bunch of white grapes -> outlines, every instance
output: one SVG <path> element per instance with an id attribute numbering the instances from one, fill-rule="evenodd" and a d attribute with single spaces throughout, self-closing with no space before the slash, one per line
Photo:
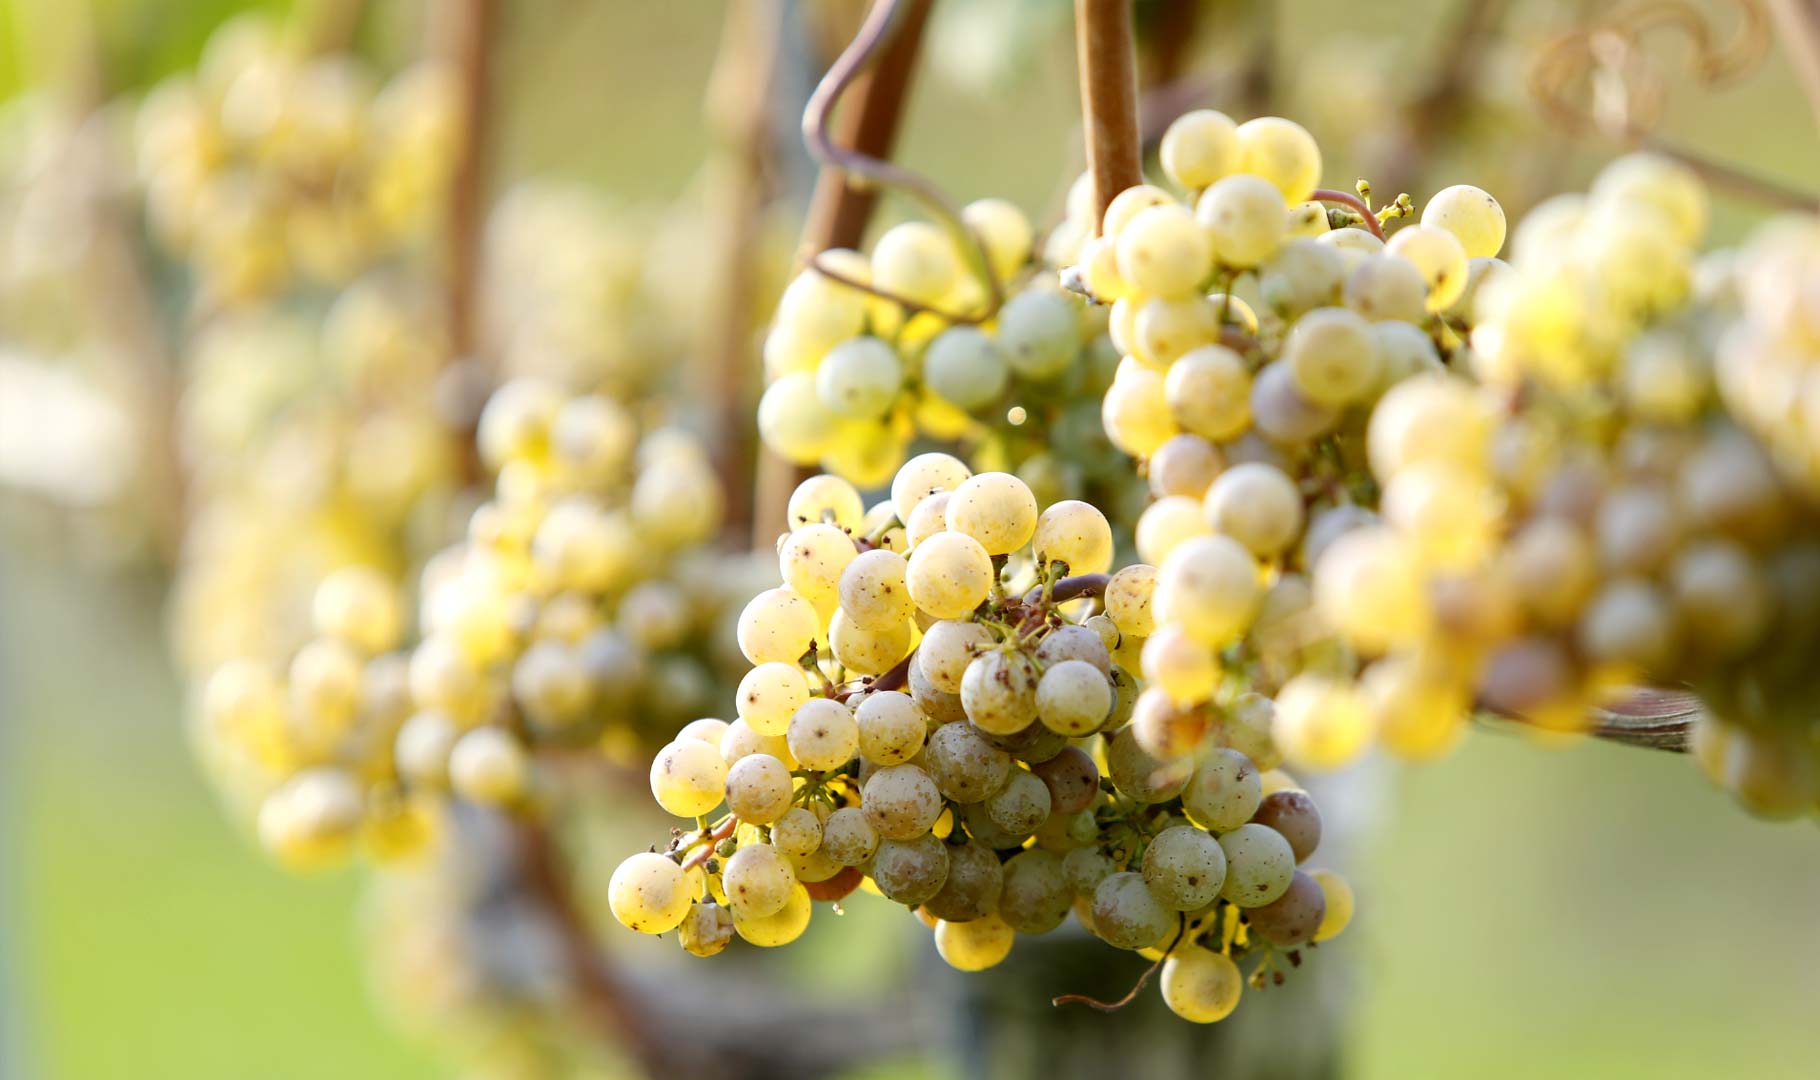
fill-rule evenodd
<path id="1" fill-rule="evenodd" d="M 171 78 L 148 94 L 136 120 L 137 157 L 150 222 L 159 239 L 194 265 L 204 306 L 232 305 L 271 296 L 298 281 L 337 284 L 421 240 L 446 194 L 461 139 L 454 80 L 442 67 L 427 62 L 399 73 L 383 84 L 352 54 L 310 55 L 264 15 L 253 14 L 226 23 L 210 37 L 197 72 Z"/>
<path id="2" fill-rule="evenodd" d="M 547 383 L 519 379 L 495 392 L 482 415 L 477 440 L 482 463 L 498 476 L 493 497 L 472 510 L 465 539 L 426 560 L 417 589 L 417 619 L 407 618 L 404 591 L 394 579 L 370 566 L 349 566 L 325 577 L 312 599 L 312 635 L 281 669 L 244 657 L 216 669 L 202 695 L 203 730 L 237 750 L 267 783 L 258 814 L 261 840 L 283 861 L 303 866 L 335 859 L 367 831 L 392 825 L 394 810 L 419 815 L 445 791 L 483 805 L 533 809 L 538 796 L 535 751 L 541 746 L 637 751 L 639 726 L 699 708 L 715 691 L 714 659 L 700 649 L 721 609 L 699 551 L 719 524 L 720 493 L 703 449 L 692 437 L 669 427 L 645 432 L 621 404 L 600 395 L 569 395 Z M 421 636 L 406 648 L 406 627 L 414 621 Z M 407 838 L 388 833 L 380 839 L 403 847 Z M 427 839 L 429 830 L 417 827 L 408 840 Z"/>
<path id="3" fill-rule="evenodd" d="M 1057 426 L 1091 437 L 1091 413 L 1078 407 L 1101 392 L 1117 360 L 1105 338 L 1104 316 L 1048 280 L 1021 281 L 1031 260 L 1032 228 L 1022 212 L 1005 200 L 987 199 L 963 207 L 964 240 L 923 220 L 897 224 L 879 237 L 870 255 L 838 248 L 817 257 L 832 274 L 879 290 L 892 298 L 871 294 L 810 265 L 786 287 L 763 350 L 767 387 L 757 414 L 761 437 L 770 449 L 794 463 L 819 466 L 864 488 L 881 487 L 904 462 L 917 436 L 982 447 L 991 464 L 1017 470 L 1030 456 L 1070 444 L 1049 437 Z M 1061 468 L 1052 456 L 1031 467 L 1039 475 Z M 1010 294 L 995 308 L 994 293 Z"/>
<path id="4" fill-rule="evenodd" d="M 626 927 L 655 935 L 676 930 L 683 948 L 700 956 L 718 953 L 736 936 L 761 947 L 785 944 L 805 932 L 815 901 L 837 901 L 860 887 L 917 910 L 944 960 L 965 971 L 1003 961 L 1018 935 L 1051 932 L 1072 913 L 1108 944 L 1163 958 L 1163 997 L 1181 1016 L 1208 1023 L 1230 1013 L 1241 991 L 1240 959 L 1271 956 L 1337 934 L 1351 918 L 1352 894 L 1336 875 L 1295 869 L 1319 844 L 1320 814 L 1307 794 L 1230 746 L 1164 759 L 1145 750 L 1131 715 L 1140 698 L 1116 620 L 1148 606 L 1143 572 L 1106 576 L 1114 557 L 1111 525 L 1093 505 L 1071 500 L 1041 509 L 1029 487 L 1009 473 L 977 473 L 949 454 L 926 453 L 909 460 L 891 480 L 889 497 L 868 509 L 851 483 L 827 474 L 804 481 L 788 503 L 790 531 L 778 544 L 781 585 L 753 597 L 738 621 L 738 644 L 753 666 L 737 689 L 734 720 L 696 719 L 652 762 L 651 789 L 661 807 L 696 824 L 664 848 L 631 856 L 612 875 L 609 904 Z M 1234 724 L 1234 738 L 1268 756 L 1268 730 Z"/>
<path id="5" fill-rule="evenodd" d="M 1699 758 L 1756 813 L 1780 817 L 1811 810 L 1820 791 L 1820 764 L 1800 711 L 1812 681 L 1799 659 L 1814 642 L 1820 566 L 1812 506 L 1736 419 L 1736 398 L 1756 402 L 1758 424 L 1798 400 L 1748 319 L 1724 336 L 1721 303 L 1783 312 L 1774 341 L 1799 340 L 1799 222 L 1772 227 L 1750 257 L 1695 264 L 1707 214 L 1705 189 L 1686 167 L 1647 153 L 1614 161 L 1584 195 L 1560 195 L 1538 207 L 1515 232 L 1504 263 L 1505 218 L 1494 199 L 1474 187 L 1447 188 L 1382 244 L 1366 228 L 1333 228 L 1305 203 L 1319 176 L 1318 148 L 1288 120 L 1232 121 L 1207 111 L 1180 119 L 1163 141 L 1164 170 L 1195 202 L 1192 212 L 1161 187 L 1121 192 L 1080 254 L 1083 287 L 1111 305 L 1110 332 L 1126 355 L 1103 404 L 1107 434 L 1144 464 L 1155 499 L 1136 523 L 1137 554 L 1155 568 L 1150 628 L 1120 626 L 1141 641 L 1145 690 L 1132 725 L 1153 755 L 1191 754 L 1235 715 L 1267 712 L 1272 742 L 1293 766 L 1343 767 L 1378 742 L 1406 757 L 1433 757 L 1453 745 L 1475 707 L 1551 732 L 1578 732 L 1635 684 L 1692 684 L 1716 717 L 1702 728 Z M 1229 295 L 1242 289 L 1258 300 L 1261 316 Z M 1752 257 L 1780 268 L 1767 286 Z"/>

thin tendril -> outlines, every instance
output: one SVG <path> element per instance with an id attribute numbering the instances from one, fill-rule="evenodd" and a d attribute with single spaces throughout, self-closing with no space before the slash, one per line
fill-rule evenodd
<path id="1" fill-rule="evenodd" d="M 850 85 L 871 62 L 897 26 L 905 7 L 902 0 L 877 0 L 855 38 L 831 66 L 810 97 L 802 119 L 806 147 L 819 163 L 884 187 L 901 191 L 939 220 L 954 239 L 987 292 L 988 304 L 982 313 L 963 315 L 947 313 L 830 271 L 817 255 L 812 261 L 818 271 L 835 280 L 899 304 L 912 311 L 930 311 L 953 323 L 980 323 L 995 313 L 1004 300 L 982 240 L 964 224 L 948 198 L 932 181 L 911 169 L 835 144 L 829 130 L 833 111 Z"/>
<path id="2" fill-rule="evenodd" d="M 1163 953 L 1140 976 L 1130 991 L 1117 1001 L 1108 1003 L 1084 994 L 1065 994 L 1052 998 L 1052 1005 L 1057 1007 L 1069 1003 L 1081 1003 L 1102 1012 L 1114 1012 L 1130 1004 L 1145 987 L 1153 974 L 1159 969 L 1181 940 L 1186 930 L 1187 920 L 1185 915 L 1178 915 L 1178 928 L 1175 936 Z"/>

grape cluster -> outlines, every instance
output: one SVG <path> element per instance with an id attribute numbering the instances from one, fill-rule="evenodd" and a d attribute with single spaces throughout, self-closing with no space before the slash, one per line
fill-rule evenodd
<path id="1" fill-rule="evenodd" d="M 1048 493 L 1078 495 L 1083 483 L 1118 472 L 1116 455 L 1093 451 L 1104 444 L 1088 402 L 1102 391 L 1118 359 L 1105 336 L 1104 316 L 1048 281 L 1028 280 L 994 310 L 992 294 L 1012 288 L 1031 260 L 1032 228 L 1020 210 L 1001 199 L 972 202 L 960 212 L 970 240 L 964 243 L 927 221 L 899 223 L 879 237 L 869 257 L 847 249 L 824 252 L 786 288 L 764 347 L 767 387 L 758 412 L 759 431 L 768 448 L 797 464 L 816 465 L 868 489 L 888 483 L 918 435 L 975 446 L 981 463 L 1019 472 Z M 986 265 L 971 270 L 967 256 L 976 240 Z M 866 285 L 887 295 L 871 294 L 850 283 Z M 980 274 L 991 274 L 991 296 Z"/>
<path id="2" fill-rule="evenodd" d="M 1238 749 L 1212 746 L 1197 756 L 1151 754 L 1132 715 L 1146 701 L 1127 667 L 1136 657 L 1114 619 L 1143 605 L 1142 570 L 1106 577 L 1114 558 L 1112 528 L 1101 511 L 1079 500 L 1040 506 L 1027 484 L 1007 473 L 976 473 L 948 454 L 923 453 L 895 472 L 888 498 L 867 509 L 853 484 L 830 474 L 807 479 L 789 500 L 790 533 L 779 541 L 780 586 L 754 596 L 738 619 L 738 644 L 753 666 L 736 691 L 734 720 L 700 719 L 686 725 L 651 765 L 652 794 L 667 812 L 696 822 L 665 848 L 632 855 L 613 873 L 608 901 L 623 925 L 646 934 L 677 930 L 682 947 L 700 956 L 721 952 L 735 935 L 760 946 L 783 945 L 804 933 L 815 901 L 836 901 L 861 887 L 918 910 L 948 963 L 971 972 L 1003 961 L 1018 934 L 1048 933 L 1070 914 L 1107 943 L 1162 959 L 1164 1000 L 1189 1020 L 1217 1021 L 1234 1008 L 1243 982 L 1236 961 L 1258 953 L 1257 979 L 1276 954 L 1339 933 L 1351 916 L 1351 894 L 1336 875 L 1296 868 L 1319 844 L 1320 814 L 1309 796 Z M 1271 755 L 1267 730 L 1252 731 L 1253 750 Z"/>
<path id="3" fill-rule="evenodd" d="M 199 754 L 281 861 L 301 866 L 336 860 L 358 845 L 379 859 L 412 851 L 434 836 L 443 794 L 533 813 L 552 790 L 537 753 L 586 749 L 620 761 L 642 760 L 661 733 L 703 709 L 735 676 L 736 653 L 713 647 L 751 589 L 750 560 L 712 555 L 723 499 L 704 445 L 667 405 L 661 376 L 621 377 L 639 365 L 676 376 L 677 338 L 643 329 L 665 317 L 618 292 L 638 280 L 640 230 L 615 225 L 596 201 L 533 185 L 509 195 L 488 225 L 485 347 L 521 372 L 531 351 L 550 359 L 540 374 L 520 373 L 489 393 L 480 364 L 452 358 L 444 306 L 400 267 L 373 272 L 333 297 L 315 331 L 306 320 L 261 305 L 217 314 L 192 345 L 182 421 L 193 509 L 173 604 L 174 636 L 199 689 L 194 717 Z M 538 273 L 513 274 L 533 242 L 545 243 Z M 619 299 L 611 325 L 595 317 L 607 294 Z M 609 249 L 629 272 L 601 276 Z"/>
<path id="4" fill-rule="evenodd" d="M 1329 210 L 1314 200 L 1321 169 L 1320 149 L 1301 127 L 1277 117 L 1239 123 L 1205 109 L 1176 120 L 1162 140 L 1162 168 L 1188 200 L 1149 184 L 1116 195 L 1092 237 L 1091 206 L 1084 199 L 1074 207 L 1078 285 L 1110 308 L 1111 337 L 1125 355 L 1101 406 L 1107 433 L 1122 450 L 1143 460 L 1153 500 L 1136 522 L 1137 566 L 1129 567 L 1125 618 L 1112 617 L 1139 652 L 1146 687 L 1132 726 L 1147 750 L 1164 758 L 1190 754 L 1213 732 L 1276 748 L 1296 765 L 1329 769 L 1355 759 L 1376 732 L 1397 753 L 1424 757 L 1447 747 L 1463 726 L 1471 700 L 1459 692 L 1411 699 L 1406 685 L 1420 668 L 1385 664 L 1372 695 L 1352 686 L 1362 645 L 1334 632 L 1336 619 L 1393 624 L 1404 600 L 1375 568 L 1354 581 L 1317 569 L 1330 557 L 1340 567 L 1373 532 L 1380 492 L 1367 467 L 1367 429 L 1374 412 L 1406 388 L 1442 379 L 1463 350 L 1470 291 L 1502 271 L 1503 214 L 1491 196 L 1465 185 L 1446 190 L 1386 243 L 1356 209 Z M 1408 210 L 1401 200 L 1373 218 L 1393 219 Z"/>
<path id="5" fill-rule="evenodd" d="M 329 574 L 314 591 L 310 639 L 296 649 L 282 673 L 247 656 L 220 666 L 209 678 L 201 702 L 204 729 L 244 757 L 270 785 L 258 810 L 261 839 L 285 862 L 307 865 L 341 855 L 362 830 L 392 826 L 391 811 L 445 791 L 487 805 L 523 806 L 536 800 L 533 750 L 539 745 L 580 747 L 600 743 L 609 722 L 621 751 L 636 750 L 639 723 L 657 724 L 708 699 L 715 685 L 711 658 L 698 647 L 722 606 L 694 552 L 710 539 L 718 523 L 720 494 L 704 450 L 693 438 L 671 427 L 644 432 L 622 405 L 602 395 L 569 395 L 550 384 L 518 379 L 496 390 L 481 417 L 478 440 L 482 461 L 498 475 L 493 498 L 472 510 L 465 539 L 426 560 L 418 590 L 419 641 L 405 649 L 405 593 L 395 580 L 371 566 L 352 565 Z"/>
<path id="6" fill-rule="evenodd" d="M 1149 606 L 1118 629 L 1140 640 L 1144 689 L 1132 722 L 1145 750 L 1160 757 L 1189 754 L 1248 714 L 1266 715 L 1270 742 L 1293 765 L 1326 770 L 1353 762 L 1375 741 L 1406 757 L 1429 758 L 1450 748 L 1476 708 L 1553 733 L 1583 732 L 1633 684 L 1691 684 L 1711 710 L 1696 755 L 1756 813 L 1783 817 L 1813 808 L 1820 770 L 1801 708 L 1812 682 L 1798 657 L 1811 652 L 1817 559 L 1811 506 L 1797 490 L 1810 458 L 1790 410 L 1787 352 L 1764 344 L 1799 340 L 1800 223 L 1779 224 L 1758 245 L 1787 244 L 1785 259 L 1695 261 L 1707 196 L 1687 168 L 1649 154 L 1614 161 L 1584 195 L 1555 196 L 1523 220 L 1504 262 L 1505 217 L 1489 194 L 1463 185 L 1442 191 L 1385 242 L 1306 202 L 1319 173 L 1319 149 L 1287 120 L 1240 124 L 1208 111 L 1180 119 L 1163 141 L 1164 172 L 1194 198 L 1193 213 L 1161 187 L 1123 191 L 1079 251 L 1078 283 L 1110 306 L 1111 337 L 1126 355 L 1102 405 L 1108 436 L 1145 464 L 1154 498 L 1135 528 Z M 1753 310 L 1783 313 L 1773 330 L 1749 317 Z M 1770 430 L 1770 452 L 1747 430 Z"/>
<path id="7" fill-rule="evenodd" d="M 308 55 L 265 16 L 249 15 L 226 23 L 210 37 L 197 72 L 171 78 L 148 95 L 136 118 L 137 156 L 150 221 L 160 240 L 194 264 L 206 307 L 270 297 L 296 282 L 339 284 L 419 240 L 444 197 L 460 137 L 453 80 L 440 66 L 427 62 L 394 75 L 384 86 L 357 58 L 344 54 Z"/>

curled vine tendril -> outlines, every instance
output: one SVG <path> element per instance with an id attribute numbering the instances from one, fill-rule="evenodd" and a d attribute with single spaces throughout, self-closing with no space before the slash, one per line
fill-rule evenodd
<path id="1" fill-rule="evenodd" d="M 809 261 L 816 271 L 831 280 L 896 303 L 911 314 L 929 312 L 951 323 L 977 324 L 994 315 L 1004 299 L 981 239 L 965 225 L 950 199 L 930 179 L 904 166 L 837 145 L 830 132 L 831 116 L 848 88 L 874 60 L 900 24 L 905 8 L 902 0 L 877 0 L 854 39 L 830 67 L 810 97 L 803 118 L 803 134 L 808 151 L 823 166 L 839 169 L 849 177 L 905 194 L 939 222 L 952 237 L 983 286 L 988 301 L 982 311 L 962 313 L 947 312 L 856 279 L 832 267 L 819 251 Z"/>

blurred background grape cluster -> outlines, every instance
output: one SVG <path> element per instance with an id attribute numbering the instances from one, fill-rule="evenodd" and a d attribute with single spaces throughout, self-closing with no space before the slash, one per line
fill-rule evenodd
<path id="1" fill-rule="evenodd" d="M 196 141 L 209 78 L 259 42 L 219 28 L 250 12 L 334 30 L 334 0 L 276 3 L 11 0 L 0 17 L 0 389 L 0 1076 L 438 1076 L 451 1068 L 413 1019 L 432 1013 L 459 973 L 413 966 L 413 950 L 433 950 L 442 893 L 362 889 L 357 874 L 286 878 L 220 812 L 185 735 L 181 674 L 272 626 L 270 617 L 223 622 L 224 601 L 352 547 L 380 565 L 405 561 L 416 514 L 433 513 L 465 466 L 436 433 L 429 407 L 456 392 L 433 377 L 451 343 L 389 333 L 384 320 L 435 300 L 407 265 L 448 179 L 416 167 L 452 136 L 437 110 L 444 73 L 414 64 L 426 0 L 374 0 L 352 43 L 371 68 L 331 63 L 235 98 L 240 109 L 304 102 L 260 158 L 283 173 L 280 185 L 205 184 L 233 153 Z M 1375 774 L 1341 792 L 1372 826 L 1351 838 L 1362 909 L 1339 976 L 1321 983 L 1344 1017 L 1337 1070 L 1354 1076 L 1805 1076 L 1820 1052 L 1811 1012 L 1820 995 L 1820 857 L 1810 822 L 1772 826 L 1743 817 L 1672 758 L 1595 745 L 1562 755 L 1498 734 L 1478 734 L 1446 769 Z M 637 390 L 657 366 L 688 351 L 707 296 L 706 240 L 685 213 L 713 139 L 701 109 L 729 1 L 538 0 L 506 5 L 495 31 L 494 148 L 487 177 L 502 254 L 485 291 L 517 321 L 491 326 L 504 371 Z M 1552 127 L 1530 97 L 1526 65 L 1544 41 L 1585 16 L 1583 4 L 1208 0 L 1192 70 L 1210 75 L 1196 102 L 1299 118 L 1334 156 L 1331 176 L 1368 175 L 1384 197 L 1433 174 L 1492 190 L 1514 215 L 1553 190 L 1580 188 L 1611 148 Z M 938 3 L 898 154 L 964 200 L 1002 195 L 1051 223 L 1079 166 L 1068 5 L 1046 0 Z M 1660 129 L 1767 176 L 1812 181 L 1820 156 L 1789 73 L 1772 61 L 1732 88 L 1672 96 Z M 858 903 L 838 927 L 821 926 L 771 973 L 807 995 L 898 993 L 933 956 L 927 936 Z M 202 495 L 233 491 L 234 514 L 191 526 L 170 592 L 157 565 L 172 539 L 167 472 L 133 420 L 145 373 L 181 347 L 202 386 L 180 418 Z M 990 1051 L 925 1041 L 866 1067 L 865 1076 L 949 1076 L 1019 1050 L 1015 1009 L 1048 1010 L 1039 1000 L 968 1005 L 1007 1021 Z M 261 396 L 292 398 L 318 382 L 329 395 L 357 383 L 363 407 L 351 428 L 324 435 L 305 411 L 269 446 L 232 427 Z M 346 490 L 310 493 L 308 521 L 288 516 L 299 446 L 343 454 Z M 1472 7 L 1500 9 L 1465 78 L 1419 110 Z M 287 291 L 308 296 L 354 284 L 314 323 L 303 306 L 199 323 L 201 313 Z M 125 237 L 103 234 L 91 209 L 143 184 L 144 216 Z M 166 252 L 142 297 L 118 290 L 122 243 Z M 1748 203 L 1716 203 L 1714 240 L 1736 241 L 1762 214 Z M 861 967 L 840 963 L 844 941 L 889 935 L 897 943 Z M 784 122 L 778 166 L 786 191 L 810 169 Z M 538 311 L 528 297 L 578 293 L 583 316 Z M 599 814 L 618 851 L 652 827 Z M 815 71 L 783 71 L 778 92 L 802 96 Z M 655 958 L 655 942 L 614 942 L 632 964 Z M 137 147 L 129 168 L 96 167 L 118 144 Z M 321 163 L 352 156 L 363 164 L 324 184 Z M 766 232 L 782 257 L 795 217 Z M 352 143 L 353 110 L 367 110 L 367 143 Z M 390 348 L 349 371 L 359 347 Z M 170 256 L 198 268 L 178 283 Z M 113 98 L 144 107 L 88 110 Z"/>

